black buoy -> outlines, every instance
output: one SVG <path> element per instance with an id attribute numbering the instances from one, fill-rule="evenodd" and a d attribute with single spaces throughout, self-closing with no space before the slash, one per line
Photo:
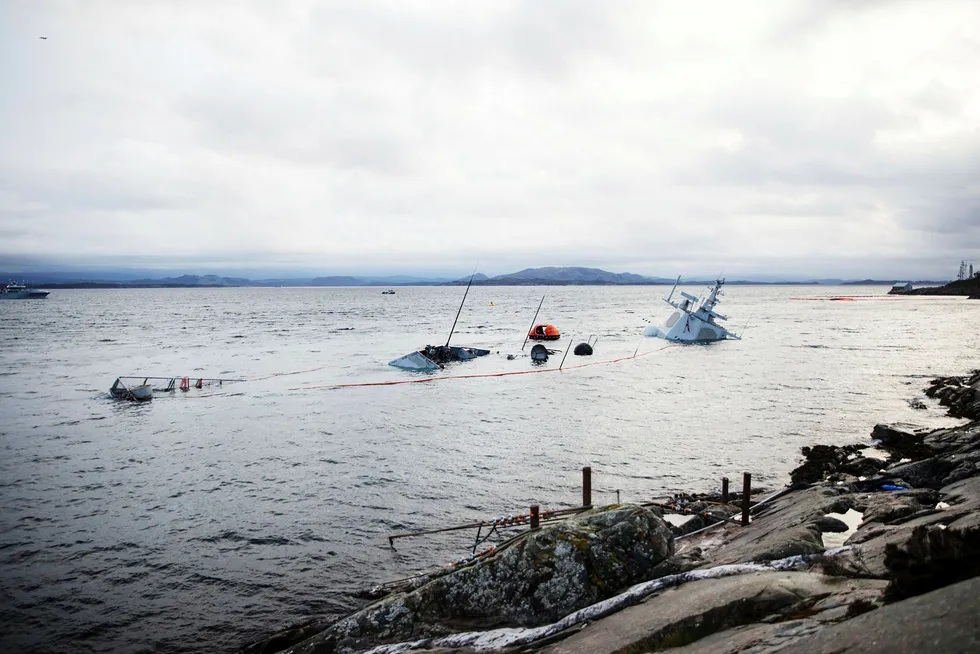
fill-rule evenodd
<path id="1" fill-rule="evenodd" d="M 593 354 L 593 348 L 587 343 L 580 343 L 576 345 L 573 351 L 574 354 L 580 356 L 589 356 Z"/>
<path id="2" fill-rule="evenodd" d="M 545 346 L 541 344 L 537 344 L 532 347 L 530 356 L 532 360 L 537 361 L 547 361 L 549 356 L 548 352 Z"/>

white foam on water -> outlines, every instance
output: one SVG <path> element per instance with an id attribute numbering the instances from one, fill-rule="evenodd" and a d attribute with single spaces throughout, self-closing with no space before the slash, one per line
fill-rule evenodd
<path id="1" fill-rule="evenodd" d="M 829 513 L 825 516 L 832 517 L 842 521 L 848 526 L 848 531 L 840 533 L 826 532 L 822 534 L 822 539 L 824 547 L 829 548 L 834 548 L 843 546 L 847 539 L 856 532 L 863 518 L 863 513 L 849 508 L 846 513 Z"/>

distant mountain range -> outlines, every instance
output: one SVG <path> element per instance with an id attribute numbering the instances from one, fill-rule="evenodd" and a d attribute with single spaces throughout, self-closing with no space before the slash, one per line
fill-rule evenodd
<path id="1" fill-rule="evenodd" d="M 362 276 L 327 276 L 304 278 L 251 279 L 243 277 L 226 277 L 215 275 L 182 275 L 175 277 L 124 279 L 74 273 L 53 272 L 49 273 L 32 273 L 27 277 L 22 273 L 0 273 L 0 280 L 25 280 L 29 285 L 50 288 L 107 288 L 254 287 L 361 287 L 382 286 L 457 285 L 469 283 L 470 277 L 458 279 L 419 277 L 402 275 L 382 277 Z M 595 268 L 579 267 L 545 267 L 525 269 L 517 272 L 489 277 L 479 272 L 472 276 L 473 285 L 667 285 L 674 284 L 675 278 L 653 277 L 627 273 L 615 273 Z M 900 280 L 870 280 L 852 281 L 837 279 L 815 279 L 806 281 L 763 281 L 741 280 L 727 281 L 731 285 L 815 285 L 890 285 Z M 682 283 L 689 285 L 711 284 L 715 280 L 697 280 L 683 279 Z M 946 282 L 914 281 L 913 285 L 939 285 Z"/>

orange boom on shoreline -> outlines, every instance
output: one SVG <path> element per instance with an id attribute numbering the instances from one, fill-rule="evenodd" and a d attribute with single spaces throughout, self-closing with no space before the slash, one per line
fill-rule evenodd
<path id="1" fill-rule="evenodd" d="M 554 325 L 548 324 L 540 324 L 535 326 L 529 331 L 528 338 L 531 340 L 558 340 L 560 337 L 560 331 Z"/>

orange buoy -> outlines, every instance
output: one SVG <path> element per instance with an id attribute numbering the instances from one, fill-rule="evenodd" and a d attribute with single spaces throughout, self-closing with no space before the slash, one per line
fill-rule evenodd
<path id="1" fill-rule="evenodd" d="M 560 331 L 554 325 L 548 324 L 538 324 L 533 327 L 528 334 L 528 338 L 531 340 L 558 340 L 560 337 Z"/>

